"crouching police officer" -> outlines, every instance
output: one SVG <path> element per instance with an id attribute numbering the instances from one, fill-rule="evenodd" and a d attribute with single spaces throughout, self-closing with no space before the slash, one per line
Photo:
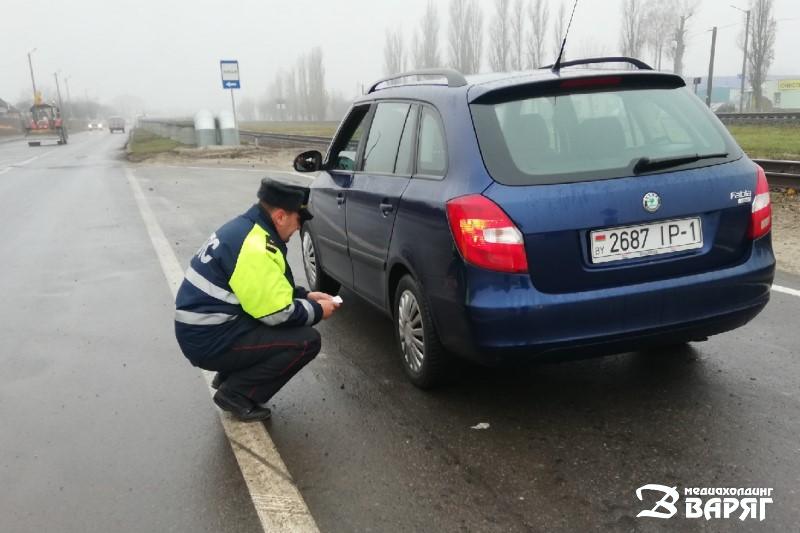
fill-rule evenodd
<path id="1" fill-rule="evenodd" d="M 175 332 L 180 348 L 194 366 L 218 372 L 212 384 L 217 390 L 213 399 L 219 407 L 243 421 L 263 420 L 271 416 L 266 402 L 319 352 L 321 347 L 320 334 L 310 326 L 333 315 L 339 305 L 327 294 L 296 287 L 286 257 L 288 240 L 311 215 L 306 208 L 309 189 L 283 184 L 265 177 L 258 192 L 259 202 L 212 234 L 192 259 L 176 298 Z"/>

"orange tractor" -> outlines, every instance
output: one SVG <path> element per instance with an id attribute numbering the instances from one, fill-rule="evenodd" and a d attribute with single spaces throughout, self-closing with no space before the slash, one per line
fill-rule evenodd
<path id="1" fill-rule="evenodd" d="M 43 141 L 56 141 L 59 145 L 67 143 L 68 135 L 66 125 L 61 115 L 59 108 L 55 105 L 37 102 L 30 109 L 30 117 L 26 125 L 26 138 L 29 146 L 40 146 Z"/>

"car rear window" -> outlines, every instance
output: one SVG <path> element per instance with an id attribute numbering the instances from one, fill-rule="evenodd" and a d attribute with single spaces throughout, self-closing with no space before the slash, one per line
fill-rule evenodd
<path id="1" fill-rule="evenodd" d="M 694 155 L 723 154 L 728 156 L 701 160 L 659 170 L 663 172 L 716 164 L 741 157 L 740 150 L 725 129 L 713 116 L 700 100 L 684 87 L 591 91 L 542 95 L 527 97 L 517 91 L 510 99 L 472 103 L 471 108 L 482 155 L 488 170 L 495 180 L 506 185 L 554 184 L 629 176 L 634 175 L 633 168 L 642 158 L 659 159 Z"/>

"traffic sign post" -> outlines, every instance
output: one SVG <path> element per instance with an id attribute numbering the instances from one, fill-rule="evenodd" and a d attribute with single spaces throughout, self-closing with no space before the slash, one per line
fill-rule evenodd
<path id="1" fill-rule="evenodd" d="M 230 89 L 235 128 L 238 130 L 238 121 L 236 113 L 233 89 L 240 89 L 239 65 L 237 60 L 221 60 L 220 63 L 221 73 L 221 77 L 223 89 Z"/>

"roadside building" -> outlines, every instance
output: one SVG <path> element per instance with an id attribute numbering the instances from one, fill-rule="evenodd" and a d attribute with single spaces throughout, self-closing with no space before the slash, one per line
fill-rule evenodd
<path id="1" fill-rule="evenodd" d="M 13 106 L 0 98 L 0 134 L 18 133 L 21 129 L 22 114 Z"/>
<path id="2" fill-rule="evenodd" d="M 800 111 L 800 75 L 794 79 L 769 80 L 764 85 L 764 95 L 772 101 L 774 109 L 787 110 L 796 110 Z"/>

